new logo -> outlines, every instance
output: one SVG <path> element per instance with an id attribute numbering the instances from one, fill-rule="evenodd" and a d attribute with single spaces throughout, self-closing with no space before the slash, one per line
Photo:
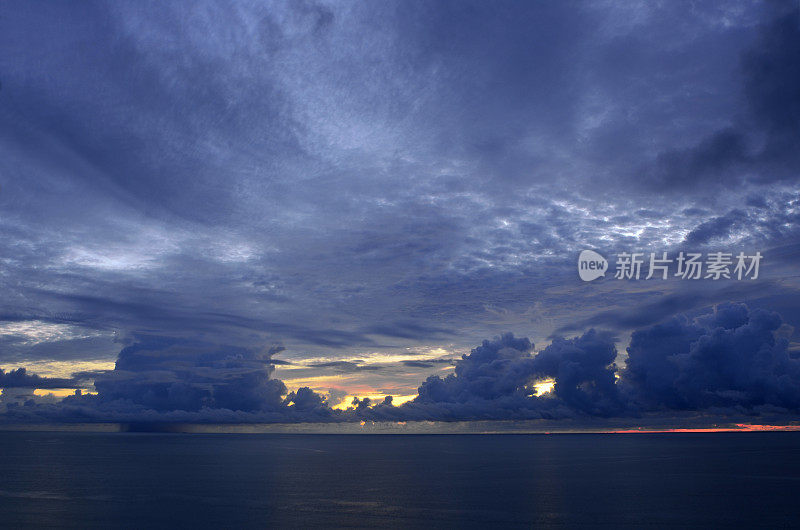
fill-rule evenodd
<path id="1" fill-rule="evenodd" d="M 588 282 L 600 277 L 604 276 L 608 268 L 608 262 L 603 256 L 596 252 L 591 250 L 583 250 L 580 254 L 578 260 L 578 270 L 580 278 L 584 281 Z"/>

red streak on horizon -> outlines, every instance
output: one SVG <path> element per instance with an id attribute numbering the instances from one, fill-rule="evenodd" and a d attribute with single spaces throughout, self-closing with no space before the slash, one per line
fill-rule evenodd
<path id="1" fill-rule="evenodd" d="M 752 432 L 775 431 L 800 431 L 800 425 L 770 425 L 748 424 L 735 424 L 735 426 L 729 427 L 697 428 L 650 429 L 626 429 L 606 431 L 611 434 L 627 434 L 631 433 L 640 434 L 665 433 L 699 433 L 722 432 Z"/>

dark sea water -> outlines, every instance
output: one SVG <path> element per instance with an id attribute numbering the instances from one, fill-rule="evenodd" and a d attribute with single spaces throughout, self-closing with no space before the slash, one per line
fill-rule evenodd
<path id="1" fill-rule="evenodd" d="M 800 527 L 800 432 L 687 434 L 433 435 L 178 434 L 0 432 L 0 526 L 12 528 L 68 527 L 83 528 L 225 527 L 533 527 Z"/>

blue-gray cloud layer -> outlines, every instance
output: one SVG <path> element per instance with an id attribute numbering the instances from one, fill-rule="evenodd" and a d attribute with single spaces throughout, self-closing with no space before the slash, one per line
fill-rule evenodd
<path id="1" fill-rule="evenodd" d="M 309 356 L 348 357 L 352 352 L 383 351 L 404 357 L 409 347 L 448 345 L 458 350 L 510 328 L 537 341 L 598 326 L 620 334 L 731 299 L 781 313 L 788 325 L 800 326 L 797 280 L 800 146 L 800 33 L 796 3 L 713 4 L 468 2 L 162 4 L 161 3 L 3 4 L 0 31 L 0 362 L 18 365 L 41 360 L 113 359 L 126 362 L 133 341 L 219 344 L 259 353 L 280 342 L 288 362 Z M 618 251 L 764 250 L 764 269 L 758 282 L 599 282 L 583 286 L 574 275 L 574 256 L 583 248 Z M 278 388 L 247 371 L 266 358 L 246 352 L 234 367 L 223 352 L 178 371 L 170 354 L 125 384 L 120 363 L 112 386 L 151 389 L 154 410 L 168 409 L 174 398 L 211 408 L 276 394 Z M 188 384 L 186 396 L 149 387 L 164 371 Z M 215 401 L 220 378 L 253 393 Z M 612 395 L 575 396 L 605 410 L 614 405 Z M 366 366 L 341 364 L 318 368 L 369 372 Z"/>

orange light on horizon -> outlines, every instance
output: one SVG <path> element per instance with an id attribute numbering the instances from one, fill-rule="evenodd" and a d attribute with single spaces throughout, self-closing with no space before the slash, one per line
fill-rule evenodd
<path id="1" fill-rule="evenodd" d="M 610 434 L 644 434 L 667 433 L 704 433 L 727 432 L 753 432 L 776 431 L 800 431 L 800 425 L 771 425 L 749 424 L 735 424 L 735 426 L 725 427 L 695 428 L 646 429 L 624 429 L 603 431 Z"/>

